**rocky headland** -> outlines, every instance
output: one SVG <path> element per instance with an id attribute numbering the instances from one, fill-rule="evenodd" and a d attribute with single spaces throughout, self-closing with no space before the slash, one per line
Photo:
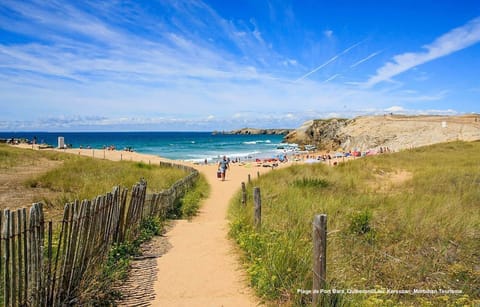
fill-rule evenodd
<path id="1" fill-rule="evenodd" d="M 400 150 L 415 147 L 430 145 L 436 143 L 459 140 L 468 141 L 480 140 L 480 114 L 475 114 L 456 116 L 407 116 L 399 115 L 365 116 L 349 119 L 343 119 L 311 120 L 306 122 L 300 127 L 285 135 L 284 142 L 302 145 L 313 145 L 322 150 L 358 150 L 363 151 L 383 147 L 387 147 L 392 150 Z"/>

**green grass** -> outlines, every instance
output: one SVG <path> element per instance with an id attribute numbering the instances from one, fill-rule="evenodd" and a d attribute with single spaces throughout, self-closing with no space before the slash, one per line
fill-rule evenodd
<path id="1" fill-rule="evenodd" d="M 12 167 L 23 165 L 33 165 L 37 163 L 42 159 L 45 159 L 54 161 L 63 160 L 63 154 L 57 152 L 47 151 L 37 151 L 17 148 L 9 146 L 4 144 L 0 144 L 0 170 L 6 170 Z"/>
<path id="2" fill-rule="evenodd" d="M 57 161 L 58 165 L 54 168 L 40 175 L 28 178 L 24 184 L 26 188 L 33 189 L 41 187 L 56 192 L 56 199 L 41 199 L 48 205 L 53 205 L 58 214 L 63 208 L 64 203 L 76 200 L 91 199 L 98 195 L 102 195 L 112 190 L 112 186 L 119 185 L 129 188 L 143 178 L 147 181 L 148 187 L 147 193 L 157 192 L 170 187 L 178 180 L 186 176 L 187 172 L 179 169 L 129 161 L 115 162 L 49 151 L 39 151 L 20 149 L 0 144 L 0 170 L 14 171 L 16 166 L 35 165 L 44 165 L 46 160 Z M 153 218 L 149 218 L 142 222 L 140 236 L 133 241 L 115 245 L 110 252 L 100 278 L 85 278 L 93 284 L 85 286 L 86 290 L 82 294 L 82 299 L 88 300 L 90 305 L 111 305 L 117 294 L 111 291 L 109 286 L 113 281 L 124 278 L 127 274 L 130 258 L 138 254 L 140 245 L 154 235 L 158 235 L 162 226 L 160 220 Z M 186 216 L 192 216 L 197 212 L 200 199 L 208 194 L 208 185 L 205 178 L 201 177 L 190 191 L 189 190 L 181 201 L 182 205 L 181 209 Z M 3 300 L 0 293 L 0 305 Z M 54 253 L 58 252 L 54 245 Z M 59 235 L 56 231 L 54 236 Z"/>
<path id="3" fill-rule="evenodd" d="M 230 233 L 242 249 L 251 283 L 261 297 L 271 302 L 298 305 L 310 304 L 310 296 L 297 293 L 297 289 L 312 289 L 312 223 L 314 215 L 324 213 L 328 214 L 327 280 L 330 288 L 343 289 L 450 289 L 463 291 L 462 295 L 368 295 L 354 294 L 329 297 L 340 305 L 365 306 L 410 304 L 419 305 L 458 305 L 480 303 L 480 143 L 453 142 L 392 154 L 359 159 L 333 167 L 321 165 L 300 165 L 273 171 L 253 182 L 248 188 L 250 194 L 254 185 L 260 187 L 262 195 L 262 230 L 258 233 L 254 231 L 251 193 L 246 209 L 242 208 L 239 193 L 233 200 L 230 207 L 231 228 Z"/>
<path id="4" fill-rule="evenodd" d="M 80 199 L 91 198 L 111 190 L 112 186 L 119 185 L 130 187 L 136 183 L 140 178 L 144 178 L 147 182 L 148 192 L 159 191 L 170 186 L 177 180 L 186 175 L 184 171 L 178 169 L 153 165 L 149 165 L 142 162 L 134 162 L 124 161 L 118 162 L 74 156 L 69 159 L 63 161 L 63 165 L 40 176 L 31 179 L 26 182 L 26 186 L 47 188 L 54 191 L 61 192 L 71 199 Z"/>
<path id="5" fill-rule="evenodd" d="M 42 201 L 50 207 L 61 208 L 65 203 L 75 200 L 91 199 L 110 191 L 113 186 L 119 185 L 129 188 L 135 184 L 140 178 L 144 178 L 148 185 L 148 193 L 160 191 L 169 187 L 180 178 L 184 177 L 187 173 L 179 169 L 146 164 L 147 163 L 125 161 L 117 162 L 49 151 L 37 151 L 15 148 L 0 144 L 0 169 L 7 170 L 19 165 L 36 165 L 42 163 L 46 160 L 58 161 L 60 165 L 42 175 L 29 177 L 24 183 L 25 187 L 33 189 L 38 188 L 45 188 L 57 193 L 56 199 L 39 199 L 35 201 Z"/>
<path id="6" fill-rule="evenodd" d="M 181 214 L 182 218 L 190 219 L 197 214 L 199 209 L 201 200 L 207 198 L 209 194 L 210 190 L 208 183 L 205 178 L 201 173 L 198 179 L 190 190 L 187 191 L 180 201 Z"/>

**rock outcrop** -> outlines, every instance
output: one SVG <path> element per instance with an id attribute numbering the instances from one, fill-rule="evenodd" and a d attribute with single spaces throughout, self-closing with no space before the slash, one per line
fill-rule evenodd
<path id="1" fill-rule="evenodd" d="M 318 149 L 331 150 L 358 150 L 362 151 L 383 147 L 387 147 L 392 150 L 396 150 L 429 145 L 436 143 L 458 140 L 471 141 L 480 140 L 480 115 L 449 116 L 404 116 L 398 115 L 358 117 L 350 120 L 342 119 L 316 120 L 309 121 L 290 133 L 284 138 L 284 142 L 316 145 Z"/>
<path id="2" fill-rule="evenodd" d="M 345 119 L 329 119 L 327 120 L 312 120 L 305 122 L 302 126 L 291 132 L 284 138 L 284 142 L 291 143 L 296 143 L 302 145 L 314 145 L 321 149 L 336 149 L 343 143 L 344 139 L 339 133 L 343 127 L 344 127 L 348 124 L 349 120 Z"/>
<path id="3" fill-rule="evenodd" d="M 228 134 L 233 134 L 252 135 L 287 135 L 290 131 L 291 133 L 292 129 L 263 129 L 247 128 L 243 128 L 241 129 L 235 130 L 228 132 L 225 133 Z"/>

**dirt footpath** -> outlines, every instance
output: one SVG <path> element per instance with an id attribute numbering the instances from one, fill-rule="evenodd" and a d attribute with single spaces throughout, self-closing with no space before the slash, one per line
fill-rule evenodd
<path id="1" fill-rule="evenodd" d="M 227 237 L 228 229 L 228 222 L 226 218 L 228 204 L 233 195 L 241 186 L 241 181 L 247 181 L 248 175 L 257 176 L 257 171 L 266 172 L 271 168 L 261 168 L 232 165 L 227 174 L 227 180 L 223 182 L 216 178 L 216 166 L 198 166 L 199 171 L 205 175 L 211 187 L 210 197 L 203 202 L 199 215 L 191 221 L 178 221 L 175 226 L 167 235 L 169 241 L 172 247 L 168 253 L 157 259 L 157 279 L 154 285 L 155 293 L 155 299 L 152 303 L 153 306 L 257 306 L 259 303 L 248 286 L 245 274 L 240 266 L 233 244 Z"/>

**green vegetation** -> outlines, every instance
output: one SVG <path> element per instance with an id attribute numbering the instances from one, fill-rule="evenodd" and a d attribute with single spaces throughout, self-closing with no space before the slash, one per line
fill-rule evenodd
<path id="1" fill-rule="evenodd" d="M 199 177 L 192 188 L 186 192 L 180 201 L 180 207 L 181 217 L 189 219 L 196 215 L 198 212 L 201 200 L 208 197 L 209 192 L 210 188 L 204 176 L 199 174 Z"/>
<path id="2" fill-rule="evenodd" d="M 4 170 L 13 167 L 21 165 L 34 165 L 40 162 L 42 159 L 45 160 L 57 161 L 62 159 L 63 154 L 57 152 L 47 151 L 37 151 L 21 149 L 15 148 L 4 144 L 0 144 L 0 170 Z"/>
<path id="3" fill-rule="evenodd" d="M 49 167 L 49 171 L 36 176 L 32 175 L 24 184 L 26 189 L 46 188 L 54 192 L 55 199 L 41 199 L 51 210 L 51 205 L 60 212 L 66 202 L 71 202 L 75 199 L 91 199 L 98 195 L 111 191 L 113 186 L 121 185 L 129 188 L 137 182 L 140 178 L 144 178 L 148 184 L 148 193 L 157 192 L 170 187 L 178 180 L 186 176 L 187 172 L 179 169 L 126 161 L 115 162 L 49 151 L 37 151 L 14 148 L 0 144 L 0 169 L 12 172 L 19 168 L 34 166 L 38 168 Z M 124 279 L 127 275 L 131 258 L 139 254 L 141 244 L 149 240 L 155 235 L 159 235 L 163 227 L 161 219 L 150 217 L 143 221 L 140 230 L 140 234 L 135 240 L 112 246 L 101 272 L 92 272 L 96 276 L 85 277 L 86 284 L 82 286 L 82 294 L 79 299 L 89 305 L 108 306 L 112 305 L 119 294 L 111 290 L 112 282 Z M 201 199 L 207 196 L 209 188 L 206 180 L 201 175 L 199 179 L 179 202 L 177 209 L 182 217 L 190 217 L 196 214 Z M 54 245 L 54 254 L 58 251 Z M 57 230 L 53 236 L 59 235 Z M 2 299 L 0 290 L 0 305 Z"/>
<path id="4" fill-rule="evenodd" d="M 90 198 L 103 193 L 110 191 L 113 186 L 121 184 L 122 186 L 131 187 L 137 182 L 139 178 L 143 178 L 148 182 L 148 191 L 159 191 L 169 187 L 177 180 L 186 175 L 184 171 L 178 169 L 149 165 L 142 162 L 132 162 L 124 161 L 118 162 L 74 156 L 64 160 L 62 166 L 48 172 L 42 175 L 27 181 L 26 185 L 32 187 L 41 187 L 50 189 L 54 191 L 61 192 L 69 199 L 81 199 Z"/>
<path id="5" fill-rule="evenodd" d="M 232 201 L 230 209 L 231 228 L 230 233 L 242 249 L 251 284 L 262 298 L 277 303 L 300 305 L 311 304 L 311 295 L 299 293 L 298 289 L 312 289 L 312 222 L 315 214 L 326 213 L 328 218 L 327 277 L 328 289 L 342 289 L 415 290 L 436 290 L 443 289 L 460 290 L 461 294 L 348 294 L 326 297 L 330 305 L 344 306 L 396 306 L 400 305 L 457 306 L 480 304 L 480 162 L 480 143 L 453 142 L 392 154 L 363 158 L 333 167 L 322 165 L 299 165 L 273 171 L 261 177 L 248 186 L 249 197 L 246 209 L 242 207 L 240 192 Z M 253 227 L 252 186 L 260 186 L 262 195 L 262 229 L 257 233 Z"/>
<path id="6" fill-rule="evenodd" d="M 199 173 L 199 177 L 192 187 L 188 189 L 183 197 L 181 197 L 167 213 L 167 218 L 172 219 L 190 219 L 197 214 L 199 209 L 201 200 L 209 196 L 210 188 L 208 183 L 203 175 Z"/>
<path id="7" fill-rule="evenodd" d="M 6 145 L 0 145 L 0 168 L 6 169 L 23 165 L 39 165 L 53 161 L 57 161 L 58 165 L 49 171 L 38 176 L 33 176 L 25 181 L 25 188 L 46 188 L 56 193 L 56 199 L 39 199 L 34 201 L 41 201 L 52 207 L 61 208 L 66 202 L 70 202 L 76 199 L 90 199 L 110 191 L 113 186 L 120 185 L 130 188 L 142 177 L 148 182 L 148 192 L 155 192 L 169 187 L 176 181 L 185 176 L 186 172 L 179 169 L 146 164 L 147 163 L 125 161 L 117 162 L 49 151 L 37 151 L 14 148 Z"/>

